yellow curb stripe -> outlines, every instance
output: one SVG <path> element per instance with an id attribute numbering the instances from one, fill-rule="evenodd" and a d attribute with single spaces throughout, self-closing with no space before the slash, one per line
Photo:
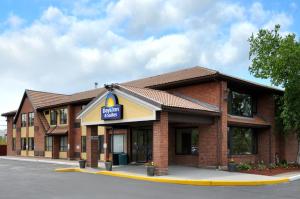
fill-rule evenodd
<path id="1" fill-rule="evenodd" d="M 116 177 L 133 179 L 154 182 L 166 183 L 175 184 L 187 185 L 202 186 L 251 186 L 270 185 L 284 183 L 289 182 L 289 178 L 283 178 L 271 180 L 266 180 L 244 181 L 233 181 L 227 180 L 229 181 L 221 180 L 192 180 L 164 178 L 152 177 L 138 175 L 134 175 L 120 172 L 102 171 L 94 172 L 78 168 L 64 168 L 60 169 L 56 169 L 55 171 L 60 172 L 79 172 L 93 174 L 97 174 Z"/>

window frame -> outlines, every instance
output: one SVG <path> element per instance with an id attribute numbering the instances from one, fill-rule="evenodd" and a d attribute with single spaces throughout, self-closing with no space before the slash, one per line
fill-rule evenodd
<path id="1" fill-rule="evenodd" d="M 34 141 L 34 137 L 29 137 L 28 140 L 28 150 L 30 151 L 34 151 L 35 144 Z"/>
<path id="2" fill-rule="evenodd" d="M 229 90 L 228 97 L 228 114 L 241 117 L 245 117 L 252 118 L 254 114 L 258 113 L 257 112 L 257 106 L 256 99 L 253 95 L 253 94 L 248 93 L 244 92 L 242 92 L 234 90 Z M 250 101 L 251 113 L 247 115 L 242 113 L 242 114 L 235 113 L 238 111 L 234 111 L 233 108 L 233 93 L 237 94 L 238 95 L 242 95 L 250 97 Z"/>
<path id="3" fill-rule="evenodd" d="M 12 139 L 12 151 L 15 151 L 16 149 L 16 138 L 14 136 Z"/>
<path id="4" fill-rule="evenodd" d="M 236 156 L 235 155 L 239 156 L 250 155 L 254 155 L 258 154 L 258 136 L 256 132 L 255 133 L 255 129 L 248 127 L 230 126 L 228 132 L 228 154 L 232 156 Z M 251 148 L 251 152 L 247 153 L 248 152 L 243 152 L 233 153 L 232 148 L 234 146 L 233 143 L 233 130 L 236 129 L 246 129 L 251 130 L 251 144 L 252 144 Z"/>
<path id="5" fill-rule="evenodd" d="M 67 152 L 68 150 L 68 137 L 66 136 L 61 136 L 60 139 L 59 151 L 62 152 Z"/>
<path id="6" fill-rule="evenodd" d="M 51 151 L 52 153 L 53 147 L 53 137 L 51 136 L 46 136 L 45 139 L 45 151 Z M 51 141 L 52 142 L 49 141 L 50 139 Z"/>
<path id="7" fill-rule="evenodd" d="M 26 127 L 27 125 L 27 114 L 26 113 L 22 113 L 21 116 L 21 127 Z"/>
<path id="8" fill-rule="evenodd" d="M 175 128 L 175 155 L 185 155 L 198 156 L 199 154 L 199 133 L 200 133 L 198 128 L 196 127 L 178 127 L 180 128 Z M 191 151 L 190 153 L 186 152 L 188 153 L 179 152 L 177 146 L 177 133 L 181 130 L 187 130 L 190 129 L 191 131 L 190 133 L 188 134 L 191 134 L 191 144 L 190 149 L 191 147 Z M 197 129 L 195 130 L 197 130 L 198 138 L 198 148 L 196 153 L 192 153 L 192 138 L 193 140 L 192 136 L 193 130 Z M 182 141 L 182 138 L 181 139 Z"/>
<path id="9" fill-rule="evenodd" d="M 27 138 L 21 137 L 21 150 L 23 151 L 27 150 Z"/>
<path id="10" fill-rule="evenodd" d="M 35 117 L 34 112 L 30 112 L 29 114 L 28 112 L 28 123 L 29 127 L 35 126 L 34 125 L 34 119 Z"/>
<path id="11" fill-rule="evenodd" d="M 81 136 L 81 153 L 86 153 L 86 148 L 87 150 L 86 143 L 87 143 L 86 140 L 86 136 Z"/>
<path id="12" fill-rule="evenodd" d="M 110 144 L 111 142 L 109 149 L 110 149 L 110 153 L 120 153 L 124 153 L 125 151 L 125 141 L 126 137 L 125 139 L 125 134 L 110 134 Z M 120 151 L 116 152 L 113 150 L 113 147 L 117 146 L 115 145 L 115 141 L 113 141 L 113 140 L 116 135 L 116 137 L 118 136 L 122 136 L 122 142 L 123 140 L 122 145 L 123 145 L 122 150 L 121 152 Z"/>
<path id="13" fill-rule="evenodd" d="M 68 112 L 67 108 L 64 108 L 60 109 L 60 124 L 64 125 L 67 124 L 68 120 Z"/>
<path id="14" fill-rule="evenodd" d="M 50 125 L 54 126 L 57 125 L 57 111 L 55 110 L 51 110 L 50 113 Z M 56 117 L 53 116 L 54 114 L 55 116 Z"/>
<path id="15" fill-rule="evenodd" d="M 104 154 L 104 149 L 103 144 L 104 146 L 104 135 L 98 135 L 98 146 L 99 144 L 98 148 L 99 146 L 98 152 L 99 150 L 99 154 Z"/>

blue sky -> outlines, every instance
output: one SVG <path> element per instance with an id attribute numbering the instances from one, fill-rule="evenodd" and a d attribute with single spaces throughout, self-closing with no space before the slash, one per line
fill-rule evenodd
<path id="1" fill-rule="evenodd" d="M 248 72 L 249 63 L 248 56 L 249 45 L 246 39 L 260 28 L 272 28 L 276 24 L 281 24 L 283 35 L 293 32 L 300 36 L 300 5 L 299 0 L 231 1 L 207 0 L 121 0 L 117 1 L 69 0 L 0 0 L 0 91 L 4 96 L 0 100 L 0 113 L 18 108 L 24 89 L 30 89 L 64 93 L 71 93 L 93 88 L 93 83 L 98 82 L 100 86 L 105 83 L 120 82 L 147 76 L 198 65 L 218 70 L 231 75 L 268 84 L 268 81 L 255 79 Z M 0 125 L 5 124 L 2 117 Z"/>

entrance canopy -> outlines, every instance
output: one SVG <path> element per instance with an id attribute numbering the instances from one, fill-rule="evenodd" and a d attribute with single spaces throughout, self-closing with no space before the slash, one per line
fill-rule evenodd
<path id="1" fill-rule="evenodd" d="M 219 110 L 215 107 L 199 101 L 186 99 L 181 96 L 177 96 L 166 92 L 152 89 L 135 87 L 116 84 L 111 84 L 113 85 L 106 86 L 107 92 L 96 98 L 84 109 L 80 112 L 77 118 L 81 120 L 82 125 L 102 125 L 128 123 L 132 122 L 151 121 L 159 120 L 157 112 L 162 111 L 175 112 L 185 114 L 195 114 L 200 115 L 215 116 L 219 115 Z"/>

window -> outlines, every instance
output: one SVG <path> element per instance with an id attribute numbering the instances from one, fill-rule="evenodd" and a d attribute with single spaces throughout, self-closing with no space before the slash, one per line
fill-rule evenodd
<path id="1" fill-rule="evenodd" d="M 50 125 L 57 125 L 57 112 L 55 110 L 51 110 L 50 115 Z"/>
<path id="2" fill-rule="evenodd" d="M 198 155 L 198 148 L 199 132 L 197 128 L 179 128 L 181 129 L 176 129 L 176 154 L 181 155 Z"/>
<path id="3" fill-rule="evenodd" d="M 256 107 L 254 107 L 256 103 L 254 103 L 252 96 L 248 94 L 239 93 L 234 91 L 230 91 L 229 93 L 228 102 L 228 113 L 234 115 L 238 116 L 251 117 L 253 116 L 253 110 L 256 110 Z"/>
<path id="4" fill-rule="evenodd" d="M 30 113 L 29 114 L 29 126 L 34 126 L 34 113 L 32 112 Z"/>
<path id="5" fill-rule="evenodd" d="M 13 124 L 13 129 L 16 129 L 16 124 Z"/>
<path id="6" fill-rule="evenodd" d="M 86 151 L 86 136 L 81 136 L 81 152 L 85 153 Z"/>
<path id="7" fill-rule="evenodd" d="M 111 149 L 113 153 L 120 153 L 124 152 L 124 135 L 120 134 L 119 135 L 115 135 L 111 136 Z"/>
<path id="8" fill-rule="evenodd" d="M 60 112 L 60 124 L 67 124 L 67 109 L 61 109 Z"/>
<path id="9" fill-rule="evenodd" d="M 21 150 L 26 150 L 26 143 L 27 139 L 25 138 L 21 138 Z"/>
<path id="10" fill-rule="evenodd" d="M 230 127 L 229 129 L 229 133 L 228 144 L 229 154 L 234 155 L 238 155 L 253 154 L 257 153 L 257 137 L 253 130 L 254 129 L 248 128 L 234 127 Z"/>
<path id="11" fill-rule="evenodd" d="M 22 113 L 24 114 L 21 114 L 21 127 L 26 127 L 27 119 L 26 114 Z"/>
<path id="12" fill-rule="evenodd" d="M 35 138 L 31 137 L 29 138 L 28 139 L 28 150 L 33 151 L 34 149 L 34 139 Z"/>
<path id="13" fill-rule="evenodd" d="M 47 138 L 46 136 L 45 143 L 45 150 L 48 151 L 52 151 L 52 147 L 53 141 L 52 143 L 52 138 L 53 137 L 49 136 Z"/>
<path id="14" fill-rule="evenodd" d="M 99 153 L 102 154 L 104 153 L 104 146 L 103 148 L 104 140 L 104 135 L 99 135 L 98 139 L 99 147 Z"/>
<path id="15" fill-rule="evenodd" d="M 15 151 L 16 149 L 16 138 L 12 138 L 12 150 Z"/>
<path id="16" fill-rule="evenodd" d="M 67 136 L 62 136 L 60 139 L 60 151 L 63 152 L 67 151 L 67 147 L 68 143 Z"/>

